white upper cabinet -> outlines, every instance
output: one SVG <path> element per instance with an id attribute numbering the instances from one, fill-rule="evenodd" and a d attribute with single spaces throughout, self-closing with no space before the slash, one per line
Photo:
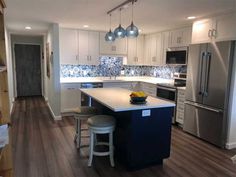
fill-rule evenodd
<path id="1" fill-rule="evenodd" d="M 213 20 L 211 19 L 205 19 L 203 20 L 194 22 L 193 24 L 192 35 L 192 43 L 205 43 L 210 42 L 212 37 L 211 36 L 211 31 L 213 24 Z"/>
<path id="2" fill-rule="evenodd" d="M 104 32 L 100 32 L 100 55 L 127 55 L 127 39 L 125 38 L 121 39 L 117 39 L 113 42 L 109 42 L 105 41 L 105 37 L 106 33 Z"/>
<path id="3" fill-rule="evenodd" d="M 236 39 L 236 13 L 229 13 L 231 14 L 227 14 L 219 16 L 209 19 L 205 19 L 197 21 L 193 23 L 192 39 L 192 43 L 204 43 L 214 41 L 234 40 Z"/>
<path id="4" fill-rule="evenodd" d="M 169 35 L 170 37 L 170 32 L 168 31 L 165 32 L 162 32 L 162 47 L 161 51 L 162 49 L 161 61 L 161 65 L 165 65 L 166 61 L 166 53 L 168 49 L 170 41 Z"/>
<path id="5" fill-rule="evenodd" d="M 144 52 L 143 54 L 144 46 L 144 36 L 142 35 L 140 35 L 136 38 L 128 38 L 128 48 L 127 63 L 123 63 L 125 64 L 130 65 L 141 65 L 143 64 Z"/>
<path id="6" fill-rule="evenodd" d="M 63 64 L 78 64 L 78 54 L 77 37 L 77 30 L 72 29 L 68 29 L 60 28 L 59 35 L 60 54 L 60 63 Z"/>
<path id="7" fill-rule="evenodd" d="M 145 60 L 144 61 L 144 65 L 146 65 L 157 66 L 162 65 L 162 46 L 162 40 L 161 33 L 157 33 L 155 34 L 145 35 L 145 41 L 144 50 L 145 48 L 144 56 Z"/>
<path id="8" fill-rule="evenodd" d="M 99 32 L 87 31 L 79 30 L 78 33 L 78 42 L 79 60 L 79 64 L 84 65 L 98 65 L 99 61 Z"/>
<path id="9" fill-rule="evenodd" d="M 188 46 L 191 42 L 191 27 L 188 27 L 184 28 L 178 29 L 171 31 L 170 32 L 170 42 L 169 47 L 179 47 Z"/>

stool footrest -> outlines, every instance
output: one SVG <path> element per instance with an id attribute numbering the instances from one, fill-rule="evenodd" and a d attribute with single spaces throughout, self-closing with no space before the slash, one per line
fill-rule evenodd
<path id="1" fill-rule="evenodd" d="M 97 156 L 107 156 L 111 154 L 108 150 L 108 152 L 101 152 L 93 151 L 93 154 Z"/>

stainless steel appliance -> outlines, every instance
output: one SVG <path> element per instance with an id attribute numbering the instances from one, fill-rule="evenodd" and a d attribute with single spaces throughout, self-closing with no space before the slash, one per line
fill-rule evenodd
<path id="1" fill-rule="evenodd" d="M 224 147 L 226 138 L 227 125 L 227 109 L 229 93 L 229 89 L 231 72 L 232 68 L 233 50 L 235 42 L 231 41 L 225 42 L 220 42 L 204 44 L 200 44 L 190 45 L 189 49 L 187 78 L 186 93 L 185 112 L 183 130 L 192 134 L 220 147 Z"/>
<path id="2" fill-rule="evenodd" d="M 83 93 L 81 93 L 81 106 L 91 106 L 91 98 L 86 95 Z M 81 83 L 81 88 L 101 88 L 103 87 L 103 83 Z"/>
<path id="3" fill-rule="evenodd" d="M 183 65 L 187 64 L 188 48 L 189 47 L 179 47 L 175 48 L 169 48 L 167 52 L 166 50 L 166 64 L 179 64 Z"/>
<path id="4" fill-rule="evenodd" d="M 176 100 L 177 96 L 176 98 L 177 91 L 176 87 L 172 84 L 158 84 L 157 87 L 157 91 L 156 96 L 159 98 L 167 100 L 172 102 L 176 104 Z M 175 107 L 173 110 L 172 119 L 172 120 L 173 125 L 176 121 L 175 117 L 176 111 Z"/>

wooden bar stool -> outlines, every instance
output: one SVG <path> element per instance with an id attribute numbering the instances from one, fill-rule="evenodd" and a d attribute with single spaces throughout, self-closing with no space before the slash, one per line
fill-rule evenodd
<path id="1" fill-rule="evenodd" d="M 90 117 L 95 115 L 99 112 L 98 111 L 95 107 L 83 106 L 78 108 L 77 108 L 73 110 L 74 117 L 76 121 L 75 128 L 76 128 L 76 132 L 75 135 L 74 140 L 76 143 L 77 148 L 80 148 L 81 146 L 81 131 L 87 130 L 89 129 L 81 129 L 81 121 L 86 120 Z"/>
<path id="2" fill-rule="evenodd" d="M 89 167 L 92 165 L 93 155 L 98 156 L 110 156 L 110 162 L 112 167 L 115 167 L 113 153 L 114 152 L 113 143 L 113 132 L 115 128 L 115 118 L 111 116 L 105 115 L 95 115 L 97 116 L 90 117 L 87 122 L 90 133 L 90 137 L 89 154 L 89 158 L 88 165 Z M 99 142 L 93 143 L 95 142 L 95 138 L 97 134 L 109 134 L 109 142 Z M 98 152 L 94 150 L 95 146 L 99 146 L 100 145 L 104 145 L 109 146 L 109 151 L 105 152 Z"/>

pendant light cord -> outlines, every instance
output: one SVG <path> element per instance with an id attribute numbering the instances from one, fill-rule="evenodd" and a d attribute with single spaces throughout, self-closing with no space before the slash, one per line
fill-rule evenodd
<path id="1" fill-rule="evenodd" d="M 121 26 L 121 12 L 122 8 L 120 8 L 120 19 L 119 20 Z"/>
<path id="2" fill-rule="evenodd" d="M 132 1 L 132 23 L 133 21 L 133 11 L 134 1 Z"/>
<path id="3" fill-rule="evenodd" d="M 110 32 L 111 30 L 111 13 L 110 15 Z"/>

